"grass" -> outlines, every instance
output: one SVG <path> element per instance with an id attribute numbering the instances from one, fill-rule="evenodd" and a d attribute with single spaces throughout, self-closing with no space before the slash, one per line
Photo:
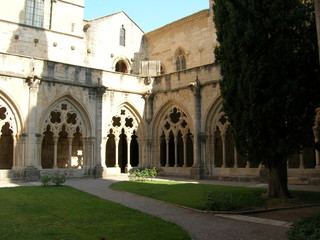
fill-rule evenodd
<path id="1" fill-rule="evenodd" d="M 55 240 L 59 239 L 68 240 L 99 240 L 103 238 L 121 240 L 139 239 L 154 240 L 165 239 L 179 240 L 191 239 L 187 233 L 178 226 L 147 214 L 142 213 L 102 199 L 69 187 L 28 187 L 6 188 L 0 189 L 0 238 L 4 240 Z"/>
<path id="2" fill-rule="evenodd" d="M 295 205 L 315 203 L 320 203 L 320 192 L 292 191 L 293 198 L 284 200 L 282 199 L 270 199 L 265 197 L 266 189 L 228 186 L 218 186 L 206 184 L 178 183 L 180 182 L 118 182 L 110 186 L 113 189 L 129 192 L 148 197 L 179 205 L 201 210 L 208 210 L 207 199 L 208 193 L 213 193 L 222 196 L 222 201 L 224 201 L 224 196 L 228 195 L 233 202 L 234 208 L 231 210 L 242 210 L 255 209 L 290 206 Z"/>

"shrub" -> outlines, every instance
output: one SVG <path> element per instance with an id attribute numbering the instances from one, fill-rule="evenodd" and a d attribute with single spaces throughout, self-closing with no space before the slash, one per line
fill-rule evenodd
<path id="1" fill-rule="evenodd" d="M 229 193 L 220 192 L 220 193 L 213 192 L 209 192 L 208 194 L 207 192 L 206 205 L 208 210 L 215 211 L 230 211 L 238 208 L 238 199 L 233 195 Z"/>
<path id="2" fill-rule="evenodd" d="M 317 214 L 312 216 L 303 218 L 295 222 L 294 222 L 293 226 L 287 233 L 289 240 L 319 240 L 320 238 L 320 214 Z"/>
<path id="3" fill-rule="evenodd" d="M 61 186 L 64 182 L 65 184 L 66 178 L 66 173 L 61 174 L 58 172 L 57 172 L 53 175 L 52 179 L 52 183 L 53 183 L 57 186 Z"/>
<path id="4" fill-rule="evenodd" d="M 156 176 L 157 175 L 157 171 L 156 168 L 152 168 L 150 169 L 146 168 L 141 170 L 140 169 L 136 169 L 132 170 L 129 171 L 129 180 L 132 181 L 145 181 L 150 180 Z"/>
<path id="5" fill-rule="evenodd" d="M 67 173 L 59 174 L 61 173 L 57 172 L 50 176 L 46 174 L 42 176 L 41 176 L 40 180 L 42 184 L 42 186 L 49 186 L 50 184 L 51 183 L 56 185 L 57 186 L 61 186 L 66 181 L 66 177 Z"/>
<path id="6" fill-rule="evenodd" d="M 42 184 L 42 186 L 48 186 L 49 185 L 51 181 L 51 177 L 48 175 L 45 175 L 41 176 L 40 180 Z"/>

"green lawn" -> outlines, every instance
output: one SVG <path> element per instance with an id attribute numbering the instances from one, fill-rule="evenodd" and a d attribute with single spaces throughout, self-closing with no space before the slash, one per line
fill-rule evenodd
<path id="1" fill-rule="evenodd" d="M 215 210 L 241 210 L 265 208 L 280 207 L 299 204 L 320 203 L 320 192 L 291 191 L 293 198 L 285 200 L 279 199 L 269 199 L 265 197 L 266 189 L 228 186 L 218 186 L 206 184 L 178 183 L 180 182 L 152 182 L 121 182 L 111 185 L 112 190 L 113 189 L 125 191 L 179 205 L 202 210 L 208 210 L 207 198 L 208 193 L 212 193 L 216 201 L 220 201 L 224 206 L 228 198 L 232 206 L 230 209 L 224 208 Z"/>
<path id="2" fill-rule="evenodd" d="M 58 239 L 69 240 L 101 240 L 103 237 L 109 240 L 134 239 L 145 240 L 191 239 L 187 233 L 178 226 L 160 219 L 122 206 L 74 189 L 69 187 L 27 187 L 5 188 L 0 188 L 0 239 L 5 240 L 54 240 Z"/>

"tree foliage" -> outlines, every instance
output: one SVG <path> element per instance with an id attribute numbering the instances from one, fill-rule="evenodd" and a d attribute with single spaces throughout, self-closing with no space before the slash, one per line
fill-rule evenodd
<path id="1" fill-rule="evenodd" d="M 215 0 L 214 11 L 214 17 L 219 45 L 215 50 L 216 60 L 221 66 L 222 79 L 220 83 L 221 93 L 224 100 L 223 107 L 232 126 L 233 134 L 238 150 L 249 157 L 249 161 L 263 162 L 269 169 L 276 168 L 286 168 L 286 158 L 297 151 L 302 147 L 312 143 L 312 129 L 315 109 L 319 103 L 319 67 L 317 47 L 317 38 L 312 0 Z"/>

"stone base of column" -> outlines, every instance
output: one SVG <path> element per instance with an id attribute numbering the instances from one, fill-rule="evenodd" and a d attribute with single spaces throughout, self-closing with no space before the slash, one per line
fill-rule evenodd
<path id="1" fill-rule="evenodd" d="M 94 176 L 92 177 L 98 178 L 102 178 L 103 176 L 103 174 L 104 170 L 102 166 L 95 166 L 93 173 Z"/>
<path id="2" fill-rule="evenodd" d="M 196 180 L 204 179 L 206 170 L 206 168 L 202 166 L 193 166 L 191 169 L 191 178 L 195 179 Z"/>
<path id="3" fill-rule="evenodd" d="M 36 182 L 40 180 L 40 170 L 32 166 L 30 166 L 25 169 L 25 180 L 28 182 Z"/>

